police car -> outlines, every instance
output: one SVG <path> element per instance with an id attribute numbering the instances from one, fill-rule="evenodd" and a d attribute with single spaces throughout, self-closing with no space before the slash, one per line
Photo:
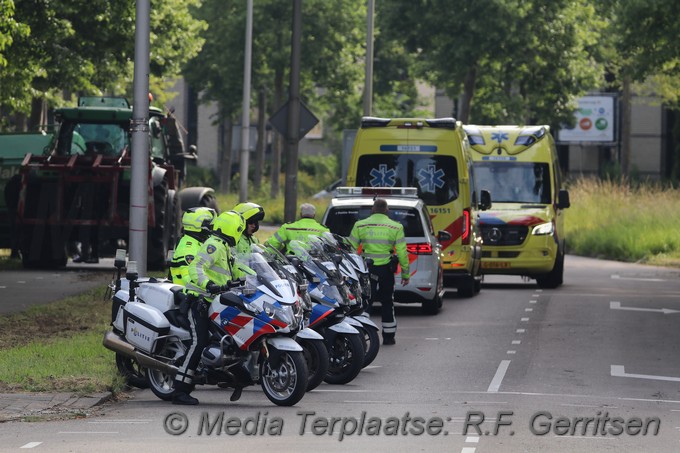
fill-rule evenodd
<path id="1" fill-rule="evenodd" d="M 371 215 L 371 210 L 375 198 L 379 197 L 387 200 L 389 211 L 388 216 L 403 225 L 409 258 L 410 282 L 405 286 L 401 286 L 400 267 L 396 272 L 394 301 L 401 303 L 421 303 L 424 313 L 435 314 L 441 309 L 444 290 L 440 241 L 450 240 L 450 234 L 444 230 L 435 234 L 426 205 L 417 197 L 417 188 L 338 187 L 335 197 L 331 199 L 322 221 L 332 232 L 348 237 L 355 222 Z"/>

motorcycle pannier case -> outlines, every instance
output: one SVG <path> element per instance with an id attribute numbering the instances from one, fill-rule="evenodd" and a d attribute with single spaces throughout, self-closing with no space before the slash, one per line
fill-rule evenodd
<path id="1" fill-rule="evenodd" d="M 154 353 L 161 349 L 170 329 L 170 323 L 160 311 L 143 303 L 131 302 L 125 305 L 124 321 L 125 331 L 125 336 L 128 342 L 140 350 L 147 353 Z"/>

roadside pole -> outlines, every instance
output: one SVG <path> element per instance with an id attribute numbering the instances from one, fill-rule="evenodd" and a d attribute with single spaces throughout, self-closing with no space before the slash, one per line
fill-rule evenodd
<path id="1" fill-rule="evenodd" d="M 297 204 L 298 149 L 300 132 L 300 57 L 302 16 L 301 11 L 301 0 L 293 0 L 293 19 L 291 53 L 291 64 L 288 111 L 288 132 L 286 142 L 286 169 L 284 215 L 284 222 L 291 222 L 295 220 Z"/>
<path id="2" fill-rule="evenodd" d="M 149 147 L 148 140 L 149 128 L 148 124 L 149 112 L 149 59 L 150 37 L 150 0 L 137 0 L 136 5 L 135 38 L 133 109 L 131 124 L 131 173 L 129 237 L 129 260 L 137 262 L 137 269 L 140 276 L 145 276 L 147 271 L 148 196 L 149 172 Z"/>

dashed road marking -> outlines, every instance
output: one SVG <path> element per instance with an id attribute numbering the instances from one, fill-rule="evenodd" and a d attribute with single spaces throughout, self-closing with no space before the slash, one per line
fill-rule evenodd
<path id="1" fill-rule="evenodd" d="M 668 309 L 664 308 L 658 309 L 650 308 L 628 307 L 622 307 L 620 302 L 616 301 L 610 301 L 610 309 L 615 310 L 639 311 L 646 312 L 653 312 L 667 314 L 671 314 L 680 313 L 679 310 Z"/>
<path id="2" fill-rule="evenodd" d="M 625 377 L 642 379 L 655 380 L 667 381 L 676 382 L 680 382 L 680 378 L 676 377 L 662 376 L 639 374 L 625 373 L 625 367 L 621 365 L 611 365 L 611 376 L 616 377 Z"/>
<path id="3" fill-rule="evenodd" d="M 34 448 L 42 444 L 42 442 L 30 442 L 20 447 L 20 449 L 27 449 Z"/>
<path id="4" fill-rule="evenodd" d="M 516 333 L 525 333 L 526 331 L 526 329 L 518 329 L 517 328 Z"/>
<path id="5" fill-rule="evenodd" d="M 512 343 L 513 345 L 517 345 L 521 344 L 521 340 L 513 340 Z"/>
<path id="6" fill-rule="evenodd" d="M 525 312 L 532 312 L 533 310 L 533 308 L 525 308 Z"/>
<path id="7" fill-rule="evenodd" d="M 527 317 L 524 317 L 520 319 L 522 320 L 520 321 L 525 322 L 527 322 L 531 319 Z"/>
<path id="8" fill-rule="evenodd" d="M 511 361 L 509 360 L 502 360 L 499 365 L 495 374 L 486 392 L 492 392 L 494 393 L 498 391 L 506 373 L 508 368 Z"/>
<path id="9" fill-rule="evenodd" d="M 516 351 L 514 350 L 509 350 L 508 349 L 507 354 L 516 354 Z"/>

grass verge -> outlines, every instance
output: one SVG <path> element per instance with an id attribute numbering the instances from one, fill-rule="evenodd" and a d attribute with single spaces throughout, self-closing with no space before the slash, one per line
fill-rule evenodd
<path id="1" fill-rule="evenodd" d="M 568 253 L 599 258 L 668 266 L 680 266 L 680 190 L 653 184 L 648 184 L 635 187 L 630 185 L 598 180 L 583 179 L 578 181 L 570 187 L 571 207 L 565 211 L 565 224 Z"/>
<path id="2" fill-rule="evenodd" d="M 102 346 L 102 338 L 110 323 L 110 301 L 103 301 L 106 286 L 53 303 L 29 308 L 25 311 L 0 317 L 0 392 L 49 391 L 84 393 L 98 391 L 111 391 L 116 393 L 124 389 L 124 380 L 118 375 L 115 365 L 114 353 Z"/>

